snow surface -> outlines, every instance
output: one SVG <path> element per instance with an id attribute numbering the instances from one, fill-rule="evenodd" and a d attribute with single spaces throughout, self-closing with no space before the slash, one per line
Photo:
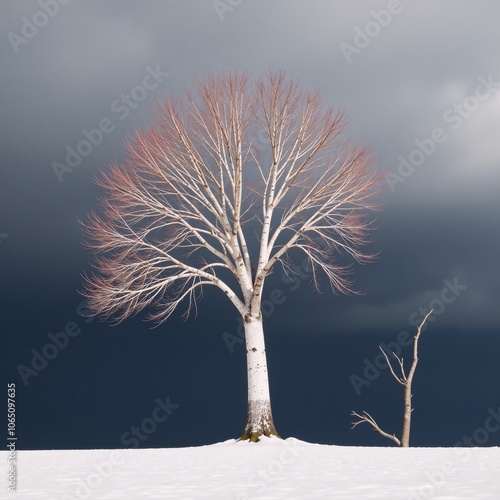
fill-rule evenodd
<path id="1" fill-rule="evenodd" d="M 203 447 L 162 449 L 32 451 L 18 451 L 17 493 L 10 493 L 5 486 L 0 491 L 0 498 L 65 500 L 76 499 L 215 499 L 219 500 L 280 499 L 406 499 L 432 498 L 444 500 L 457 499 L 500 499 L 500 448 L 401 448 L 347 447 L 311 444 L 291 438 L 282 441 L 268 438 L 256 444 L 231 441 Z M 1 451 L 0 460 L 7 464 L 7 452 Z"/>

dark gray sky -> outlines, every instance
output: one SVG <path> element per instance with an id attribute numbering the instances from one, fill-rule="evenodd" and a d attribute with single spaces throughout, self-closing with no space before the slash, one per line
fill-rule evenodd
<path id="1" fill-rule="evenodd" d="M 236 66 L 255 74 L 274 64 L 307 85 L 321 87 L 329 101 L 348 109 L 352 138 L 371 146 L 387 176 L 387 188 L 371 246 L 380 256 L 374 264 L 355 268 L 360 296 L 333 297 L 325 284 L 322 296 L 315 294 L 306 279 L 291 285 L 275 275 L 267 288 L 282 290 L 285 301 L 272 307 L 265 323 L 277 430 L 303 439 L 342 444 L 388 444 L 365 429 L 348 430 L 351 409 L 373 411 L 398 433 L 401 397 L 386 371 L 358 396 L 353 389 L 351 375 L 363 373 L 365 359 L 375 359 L 379 342 L 395 339 L 399 331 L 414 331 L 414 324 L 430 304 L 437 312 L 423 339 L 415 398 L 415 445 L 450 445 L 483 424 L 488 409 L 500 406 L 498 361 L 500 306 L 500 195 L 500 66 L 498 57 L 500 6 L 493 1 L 376 1 L 359 3 L 315 0 L 259 1 L 179 1 L 69 0 L 66 4 L 25 1 L 4 4 L 0 21 L 0 259 L 2 332 L 7 339 L 5 377 L 19 383 L 20 415 L 26 437 L 20 447 L 120 447 L 122 431 L 150 416 L 156 397 L 169 397 L 181 407 L 142 446 L 196 445 L 234 437 L 242 430 L 246 392 L 244 352 L 229 352 L 222 334 L 237 332 L 236 312 L 209 292 L 197 318 L 183 323 L 174 318 L 157 330 L 136 319 L 115 327 L 93 321 L 87 324 L 77 313 L 82 272 L 89 269 L 90 254 L 82 247 L 82 233 L 77 221 L 94 208 L 99 192 L 92 180 L 107 163 L 120 160 L 125 136 L 147 123 L 153 101 L 190 85 L 195 75 Z M 17 366 L 31 366 L 32 349 L 41 350 L 48 341 L 47 333 L 62 330 L 68 321 L 77 321 L 85 335 L 79 335 L 25 385 Z M 61 170 L 69 150 L 79 146 L 85 157 L 74 168 Z M 97 143 L 85 150 L 86 132 Z M 456 418 L 451 426 L 446 420 L 447 407 Z M 208 351 L 217 363 L 203 364 Z M 484 444 L 499 444 L 500 433 Z M 105 133 L 90 132 L 100 126 Z"/>

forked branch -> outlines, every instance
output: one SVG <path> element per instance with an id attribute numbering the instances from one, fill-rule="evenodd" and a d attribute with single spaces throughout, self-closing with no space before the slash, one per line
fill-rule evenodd
<path id="1" fill-rule="evenodd" d="M 368 423 L 372 426 L 373 430 L 377 432 L 383 436 L 395 442 L 397 446 L 401 446 L 400 440 L 393 434 L 389 434 L 381 429 L 371 415 L 364 411 L 362 416 L 354 411 L 350 414 L 359 418 L 359 420 L 355 422 L 352 422 L 352 426 L 351 429 L 364 422 Z"/>

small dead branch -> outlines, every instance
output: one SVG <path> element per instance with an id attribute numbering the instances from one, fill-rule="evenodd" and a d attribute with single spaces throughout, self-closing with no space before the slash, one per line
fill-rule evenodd
<path id="1" fill-rule="evenodd" d="M 351 429 L 364 422 L 368 423 L 372 426 L 373 430 L 377 432 L 383 436 L 395 442 L 397 446 L 401 446 L 400 440 L 393 434 L 389 434 L 381 429 L 371 415 L 365 411 L 363 411 L 363 416 L 353 411 L 351 415 L 358 417 L 360 420 L 356 421 L 357 422 L 352 422 L 352 426 Z"/>

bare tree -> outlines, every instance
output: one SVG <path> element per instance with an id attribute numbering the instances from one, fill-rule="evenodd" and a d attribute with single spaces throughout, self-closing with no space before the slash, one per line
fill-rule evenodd
<path id="1" fill-rule="evenodd" d="M 358 421 L 352 423 L 352 428 L 364 422 L 370 424 L 374 431 L 391 440 L 401 447 L 409 447 L 411 420 L 411 415 L 413 411 L 411 400 L 412 396 L 411 388 L 414 375 L 418 362 L 418 343 L 422 328 L 426 321 L 434 310 L 430 310 L 417 328 L 417 332 L 414 338 L 413 353 L 413 361 L 407 376 L 404 367 L 404 360 L 395 353 L 391 353 L 398 362 L 401 373 L 400 377 L 396 374 L 386 352 L 379 346 L 379 348 L 383 354 L 390 369 L 391 374 L 404 389 L 404 405 L 403 422 L 401 439 L 398 439 L 393 433 L 392 435 L 385 432 L 380 428 L 373 417 L 368 413 L 364 411 L 362 415 L 353 411 L 351 415 L 358 417 Z"/>
<path id="2" fill-rule="evenodd" d="M 178 99 L 168 98 L 155 106 L 153 123 L 148 129 L 136 133 L 127 143 L 127 159 L 102 174 L 98 183 L 105 189 L 100 214 L 92 213 L 85 225 L 89 245 L 96 254 L 96 275 L 86 278 L 84 291 L 90 310 L 119 322 L 151 305 L 155 306 L 147 317 L 162 324 L 183 301 L 186 306 L 186 318 L 196 305 L 197 293 L 204 287 L 213 285 L 225 294 L 243 318 L 246 340 L 248 383 L 247 424 L 240 439 L 258 441 L 260 436 L 277 435 L 272 417 L 261 309 L 261 298 L 265 281 L 274 265 L 279 264 L 285 273 L 293 273 L 287 257 L 292 249 L 304 251 L 312 268 L 313 281 L 317 287 L 317 270 L 324 271 L 334 291 L 347 292 L 353 290 L 347 267 L 335 261 L 333 256 L 344 254 L 360 262 L 370 261 L 373 256 L 362 251 L 370 225 L 365 216 L 366 210 L 375 208 L 380 176 L 371 166 L 372 160 L 367 149 L 353 145 L 343 137 L 346 126 L 344 113 L 326 105 L 321 92 L 304 89 L 282 72 L 270 70 L 254 80 L 237 71 L 208 76 L 198 81 Z M 268 150 L 263 152 L 256 135 L 266 138 Z"/>

